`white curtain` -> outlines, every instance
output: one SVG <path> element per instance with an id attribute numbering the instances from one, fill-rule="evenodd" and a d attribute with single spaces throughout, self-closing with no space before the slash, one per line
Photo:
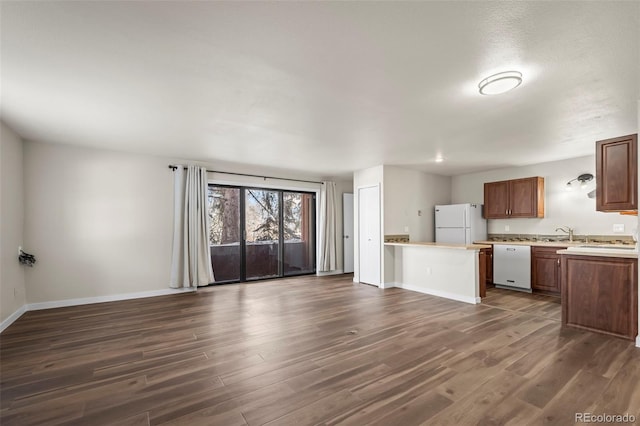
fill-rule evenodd
<path id="1" fill-rule="evenodd" d="M 174 231 L 170 286 L 174 288 L 203 286 L 213 282 L 214 278 L 210 256 L 210 249 L 208 235 L 209 229 L 207 209 L 207 169 L 189 165 L 186 171 L 180 164 L 174 172 Z"/>
<path id="2" fill-rule="evenodd" d="M 336 183 L 324 181 L 322 186 L 320 197 L 319 240 L 319 271 L 323 272 L 337 270 L 337 257 L 336 253 L 337 249 L 336 221 L 337 216 L 336 205 Z"/>

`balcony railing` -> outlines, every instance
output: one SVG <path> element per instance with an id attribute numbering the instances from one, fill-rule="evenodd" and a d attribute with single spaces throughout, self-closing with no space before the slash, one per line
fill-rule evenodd
<path id="1" fill-rule="evenodd" d="M 251 242 L 246 244 L 246 279 L 274 277 L 279 276 L 278 253 L 278 241 L 261 241 L 259 242 Z M 219 245 L 211 245 L 211 260 L 216 282 L 240 280 L 240 243 L 235 243 Z M 312 251 L 308 241 L 289 240 L 284 242 L 284 254 L 283 269 L 284 275 L 294 275 L 300 273 L 309 273 L 314 272 L 314 259 L 310 259 L 309 255 Z"/>

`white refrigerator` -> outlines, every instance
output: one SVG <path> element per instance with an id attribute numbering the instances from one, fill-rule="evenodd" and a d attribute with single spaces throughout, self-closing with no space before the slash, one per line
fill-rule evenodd
<path id="1" fill-rule="evenodd" d="M 452 205 L 435 205 L 435 240 L 439 243 L 448 243 L 471 244 L 475 241 L 486 240 L 487 236 L 487 226 L 486 221 L 482 216 L 482 205 L 476 204 L 456 204 Z"/>

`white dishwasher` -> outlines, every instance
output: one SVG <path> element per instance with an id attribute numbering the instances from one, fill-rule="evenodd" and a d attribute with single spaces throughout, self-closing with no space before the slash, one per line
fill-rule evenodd
<path id="1" fill-rule="evenodd" d="M 496 244 L 493 248 L 493 261 L 494 283 L 498 287 L 531 292 L 531 250 L 530 246 L 522 245 L 506 245 Z"/>

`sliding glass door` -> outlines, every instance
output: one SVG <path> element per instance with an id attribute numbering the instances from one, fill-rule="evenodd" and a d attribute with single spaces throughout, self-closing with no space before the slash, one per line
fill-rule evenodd
<path id="1" fill-rule="evenodd" d="M 208 212 L 210 223 L 209 237 L 211 250 L 211 260 L 214 271 L 215 282 L 219 283 L 240 281 L 241 277 L 241 209 L 240 188 L 235 187 L 217 186 L 210 185 L 208 194 L 209 206 Z"/>
<path id="2" fill-rule="evenodd" d="M 308 193 L 290 192 L 283 192 L 283 224 L 282 228 L 284 235 L 284 254 L 283 271 L 284 275 L 292 275 L 315 272 L 315 209 L 314 196 Z"/>
<path id="3" fill-rule="evenodd" d="M 209 185 L 209 204 L 211 259 L 216 283 L 234 282 L 315 273 L 315 195 L 311 193 L 276 190 L 271 189 Z"/>
<path id="4" fill-rule="evenodd" d="M 280 237 L 281 233 L 280 218 L 280 191 L 251 188 L 245 188 L 245 254 L 246 264 L 245 268 L 247 280 L 277 277 L 281 275 Z"/>

